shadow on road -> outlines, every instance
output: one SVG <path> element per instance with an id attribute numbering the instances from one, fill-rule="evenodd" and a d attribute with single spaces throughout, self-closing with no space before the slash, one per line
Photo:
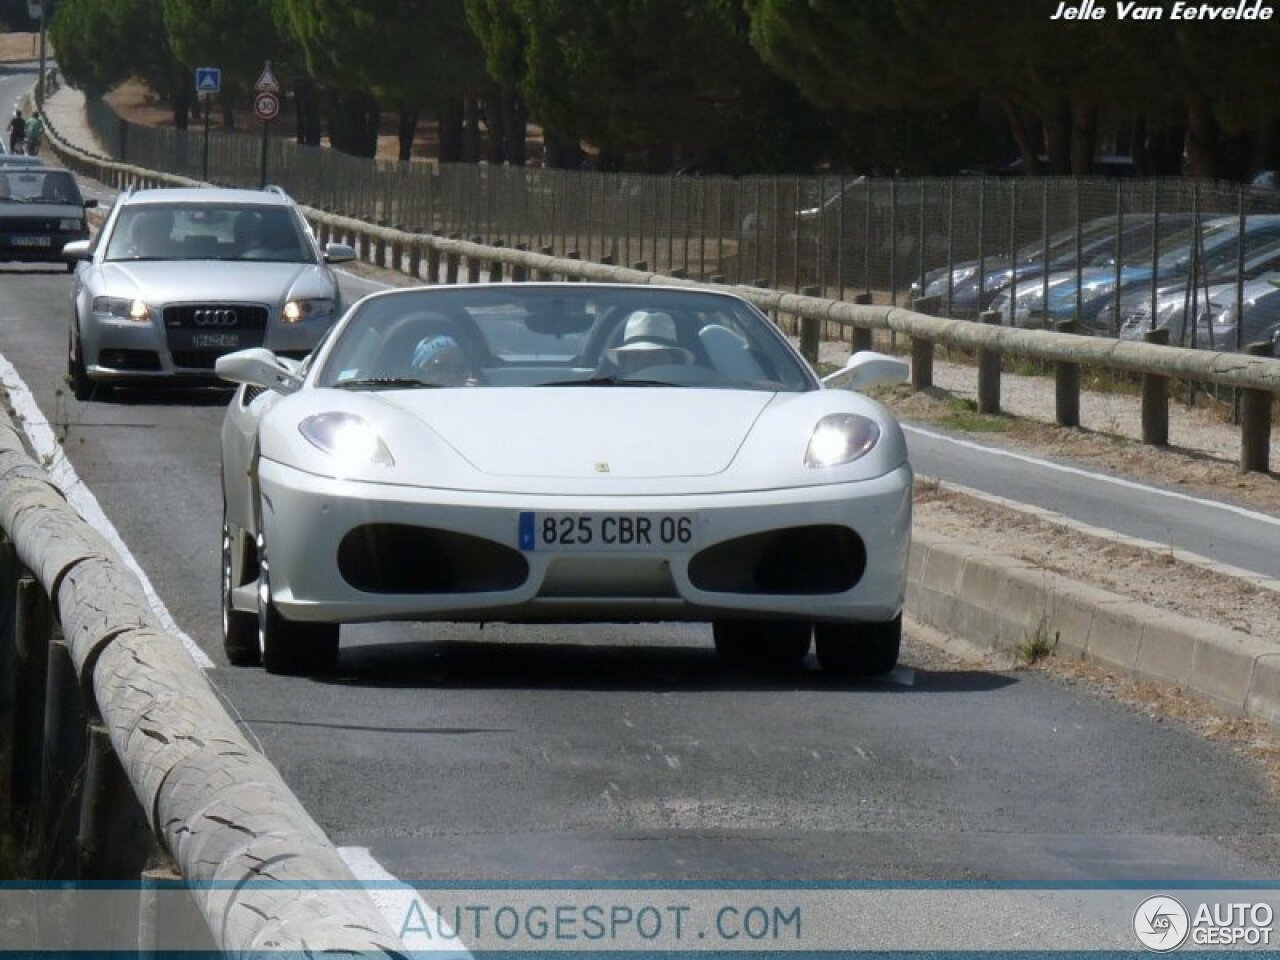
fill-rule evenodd
<path id="1" fill-rule="evenodd" d="M 225 407 L 234 396 L 234 388 L 226 385 L 151 387 L 110 386 L 99 384 L 94 389 L 90 402 L 94 402 L 120 406 L 172 406 Z"/>
<path id="2" fill-rule="evenodd" d="M 711 649 L 688 647 L 638 647 L 633 645 L 431 641 L 344 645 L 336 672 L 316 681 L 343 686 L 394 689 L 531 689 L 674 692 L 701 691 L 856 691 L 864 694 L 969 693 L 992 691 L 1018 682 L 1016 677 L 979 670 L 942 671 L 910 668 L 910 663 L 884 678 L 842 677 L 821 671 L 812 655 L 793 669 L 743 669 L 722 664 Z"/>

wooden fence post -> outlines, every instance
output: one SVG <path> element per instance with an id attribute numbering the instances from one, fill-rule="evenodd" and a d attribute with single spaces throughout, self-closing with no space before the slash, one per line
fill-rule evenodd
<path id="1" fill-rule="evenodd" d="M 1169 425 L 1169 381 L 1167 377 L 1152 373 L 1143 373 L 1142 377 L 1141 392 L 1141 410 L 1142 440 L 1145 445 L 1164 446 L 1168 445 Z M 1144 341 L 1149 344 L 1168 345 L 1169 333 L 1167 327 L 1144 332 Z"/>
<path id="2" fill-rule="evenodd" d="M 27 572 L 18 578 L 15 588 L 14 734 L 10 780 L 11 820 L 16 821 L 29 815 L 37 803 L 41 778 L 48 648 L 52 619 L 49 602 L 40 584 Z"/>
<path id="3" fill-rule="evenodd" d="M 851 340 L 850 353 L 855 353 L 874 349 L 873 331 L 871 328 L 853 327 L 851 331 Z M 855 295 L 853 302 L 859 305 L 872 305 L 872 296 L 868 293 L 860 293 Z"/>
<path id="4" fill-rule="evenodd" d="M 456 285 L 458 281 L 460 265 L 460 254 L 455 250 L 449 250 L 445 256 L 445 283 L 448 285 Z M 449 239 L 456 240 L 460 239 L 460 234 L 454 233 L 449 235 Z"/>
<path id="5" fill-rule="evenodd" d="M 799 323 L 800 352 L 812 365 L 819 362 L 820 342 L 820 321 L 811 317 L 800 316 Z M 817 297 L 820 291 L 818 286 L 804 286 L 801 291 L 802 296 Z"/>
<path id="6" fill-rule="evenodd" d="M 1241 393 L 1241 451 L 1240 468 L 1242 472 L 1265 472 L 1269 471 L 1272 393 L 1260 390 L 1244 389 Z M 1269 342 L 1257 342 L 1247 345 L 1245 351 L 1249 356 L 1273 357 L 1273 344 Z"/>
<path id="7" fill-rule="evenodd" d="M 77 837 L 80 819 L 81 779 L 85 757 L 87 723 L 78 675 L 68 646 L 60 630 L 55 625 L 49 640 L 45 695 L 45 721 L 40 791 L 39 832 L 41 846 L 42 878 L 53 879 L 73 876 L 78 864 Z"/>
<path id="8" fill-rule="evenodd" d="M 1075 428 L 1080 426 L 1080 369 L 1078 363 L 1060 362 L 1055 365 L 1055 411 L 1056 423 L 1061 426 Z M 1055 322 L 1055 332 L 1069 334 L 1077 333 L 1077 322 L 1073 319 Z"/>
<path id="9" fill-rule="evenodd" d="M 528 274 L 527 267 L 522 264 L 513 264 L 511 271 L 511 278 L 512 282 L 526 282 L 528 278 Z M 522 252 L 527 252 L 529 248 L 528 243 L 522 241 L 517 243 L 515 249 Z"/>
<path id="10" fill-rule="evenodd" d="M 1002 365 L 1000 353 L 993 350 L 980 350 L 977 363 L 978 391 L 977 409 L 980 414 L 994 415 L 1000 413 L 1001 403 L 1001 383 Z M 983 311 L 980 316 L 980 322 L 985 325 L 1000 326 L 1002 316 L 996 311 Z"/>
<path id="11" fill-rule="evenodd" d="M 911 337 L 911 383 L 914 390 L 923 390 L 933 387 L 933 372 L 934 346 L 933 342 L 922 337 Z M 915 312 L 936 317 L 940 306 L 940 298 L 936 296 L 915 298 L 912 308 Z"/>
<path id="12" fill-rule="evenodd" d="M 441 252 L 438 247 L 433 244 L 427 249 L 427 282 L 430 284 L 438 284 L 440 280 Z"/>
<path id="13" fill-rule="evenodd" d="M 420 240 L 416 239 L 408 244 L 409 254 L 409 263 L 408 274 L 415 279 L 421 279 L 422 251 L 422 245 Z M 423 228 L 419 226 L 413 226 L 410 231 L 417 237 L 423 235 Z"/>
<path id="14" fill-rule="evenodd" d="M 138 873 L 145 867 L 151 835 L 145 814 L 137 800 L 122 764 L 115 753 L 106 726 L 92 722 L 88 729 L 88 743 L 80 813 L 78 842 L 79 860 L 79 880 L 118 880 Z"/>

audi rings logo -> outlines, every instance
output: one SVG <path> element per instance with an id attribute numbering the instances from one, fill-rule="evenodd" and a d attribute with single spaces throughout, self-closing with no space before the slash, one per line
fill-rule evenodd
<path id="1" fill-rule="evenodd" d="M 1190 918 L 1187 911 L 1179 901 L 1169 896 L 1158 895 L 1147 898 L 1140 904 L 1134 914 L 1133 923 L 1134 932 L 1143 946 L 1152 951 L 1162 953 L 1174 950 L 1186 940 L 1190 926 Z"/>
<path id="2" fill-rule="evenodd" d="M 225 309 L 198 309 L 194 311 L 193 321 L 196 326 L 205 327 L 235 327 L 238 321 L 238 316 L 236 310 Z"/>

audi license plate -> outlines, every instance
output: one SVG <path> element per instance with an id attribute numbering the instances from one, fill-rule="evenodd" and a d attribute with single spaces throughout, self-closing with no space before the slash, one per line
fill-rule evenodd
<path id="1" fill-rule="evenodd" d="M 520 512 L 519 517 L 519 548 L 523 551 L 552 551 L 556 552 L 595 551 L 659 552 L 695 549 L 697 538 L 697 515 L 688 513 L 583 513 L 561 512 Z"/>
<path id="2" fill-rule="evenodd" d="M 10 245 L 16 247 L 52 247 L 52 238 L 47 236 L 11 236 L 9 239 Z"/>
<path id="3" fill-rule="evenodd" d="M 191 347 L 233 348 L 240 347 L 240 336 L 236 333 L 196 333 L 191 336 Z"/>

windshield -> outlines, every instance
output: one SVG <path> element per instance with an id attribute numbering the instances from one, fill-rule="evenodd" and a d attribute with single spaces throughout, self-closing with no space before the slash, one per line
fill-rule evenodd
<path id="1" fill-rule="evenodd" d="M 195 204 L 148 204 L 131 205 L 121 210 L 112 230 L 105 257 L 108 261 L 131 260 L 250 260 L 276 262 L 315 263 L 315 255 L 290 210 L 282 207 L 259 205 Z"/>
<path id="2" fill-rule="evenodd" d="M 317 375 L 318 386 L 351 389 L 389 389 L 421 387 L 565 386 L 569 387 L 664 386 L 790 391 L 816 389 L 816 382 L 799 356 L 763 315 L 738 298 L 703 292 L 612 286 L 539 287 L 511 285 L 457 290 L 414 290 L 369 298 L 354 308 Z"/>
<path id="3" fill-rule="evenodd" d="M 5 203 L 82 205 L 82 199 L 73 175 L 63 170 L 44 170 L 17 167 L 0 171 L 0 201 Z"/>

